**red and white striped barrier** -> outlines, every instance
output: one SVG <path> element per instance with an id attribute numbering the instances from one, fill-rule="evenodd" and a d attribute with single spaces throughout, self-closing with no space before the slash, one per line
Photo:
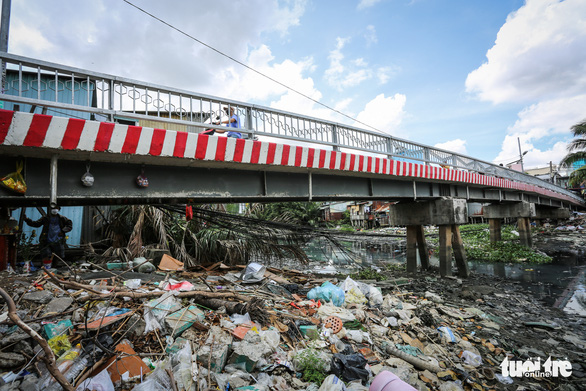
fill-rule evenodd
<path id="1" fill-rule="evenodd" d="M 368 173 L 409 178 L 420 178 L 441 181 L 485 186 L 531 192 L 575 203 L 574 199 L 566 195 L 533 185 L 521 183 L 501 178 L 464 171 L 406 162 L 383 158 L 305 147 L 192 133 L 110 123 L 0 110 L 0 145 L 20 146 L 109 153 L 171 157 L 183 159 L 308 168 L 318 171 L 333 170 Z"/>

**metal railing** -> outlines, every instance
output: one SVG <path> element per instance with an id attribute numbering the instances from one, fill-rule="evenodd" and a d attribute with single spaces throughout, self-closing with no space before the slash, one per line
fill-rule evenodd
<path id="1" fill-rule="evenodd" d="M 3 77 L 6 83 L 0 96 L 0 100 L 21 106 L 51 108 L 56 109 L 50 114 L 72 116 L 73 111 L 83 118 L 107 121 L 115 121 L 118 116 L 126 119 L 158 121 L 194 131 L 214 126 L 204 123 L 221 115 L 222 108 L 233 107 L 241 119 L 242 129 L 238 130 L 248 137 L 263 136 L 327 146 L 337 151 L 347 149 L 395 159 L 445 166 L 490 175 L 537 186 L 570 196 L 578 201 L 583 201 L 575 193 L 535 177 L 467 156 L 355 127 L 270 108 L 193 92 L 76 68 L 6 53 L 0 51 L 0 58 L 8 72 Z"/>

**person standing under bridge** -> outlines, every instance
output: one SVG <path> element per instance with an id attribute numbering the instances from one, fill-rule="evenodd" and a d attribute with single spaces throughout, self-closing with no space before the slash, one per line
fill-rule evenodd
<path id="1" fill-rule="evenodd" d="M 24 215 L 24 220 L 30 227 L 42 227 L 42 231 L 39 240 L 44 267 L 51 268 L 51 255 L 54 253 L 62 259 L 64 259 L 64 255 L 66 238 L 66 234 L 72 230 L 72 221 L 66 217 L 59 214 L 60 207 L 56 205 L 51 205 L 49 215 L 45 215 L 34 221 Z"/>
<path id="2" fill-rule="evenodd" d="M 236 114 L 233 106 L 228 107 L 224 107 L 224 111 L 226 112 L 227 116 L 229 111 L 229 119 L 219 122 L 215 122 L 214 125 L 225 124 L 229 128 L 241 128 L 240 120 L 237 114 Z M 216 133 L 223 133 L 227 132 L 227 137 L 238 138 L 242 138 L 242 133 L 230 130 L 222 130 L 216 129 Z"/>

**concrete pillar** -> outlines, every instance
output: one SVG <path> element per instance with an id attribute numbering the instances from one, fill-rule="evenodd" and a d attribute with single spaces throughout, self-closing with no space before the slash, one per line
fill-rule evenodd
<path id="1" fill-rule="evenodd" d="M 417 231 L 417 245 L 422 269 L 425 270 L 429 269 L 430 266 L 429 261 L 429 254 L 427 246 L 425 239 L 424 229 L 423 225 L 419 225 Z"/>
<path id="2" fill-rule="evenodd" d="M 407 225 L 407 246 L 406 250 L 407 264 L 407 272 L 417 272 L 417 253 L 419 253 L 419 257 L 421 261 L 421 268 L 426 271 L 429 267 L 429 256 L 424 235 L 424 227 L 421 225 Z"/>
<path id="3" fill-rule="evenodd" d="M 490 243 L 493 244 L 502 240 L 501 222 L 501 218 L 490 218 L 489 220 L 488 218 L 489 224 L 489 233 Z"/>
<path id="4" fill-rule="evenodd" d="M 457 225 L 452 225 L 452 246 L 458 270 L 458 274 L 460 277 L 467 278 L 470 273 L 469 268 L 467 262 L 466 255 L 461 236 L 459 226 Z"/>
<path id="5" fill-rule="evenodd" d="M 532 242 L 530 226 L 530 219 L 536 216 L 536 204 L 525 202 L 516 202 L 512 203 L 495 204 L 484 206 L 483 210 L 484 216 L 490 219 L 517 218 L 518 225 L 518 229 L 520 236 L 521 244 L 530 247 L 532 246 Z M 491 236 L 493 230 L 491 225 Z"/>
<path id="6" fill-rule="evenodd" d="M 537 220 L 542 219 L 549 219 L 553 220 L 562 219 L 568 219 L 570 216 L 570 210 L 565 208 L 550 207 L 544 206 L 536 205 L 534 218 Z"/>
<path id="7" fill-rule="evenodd" d="M 414 225 L 407 225 L 407 244 L 406 248 L 407 266 L 406 268 L 407 272 L 413 273 L 417 272 L 417 232 L 418 226 Z"/>
<path id="8" fill-rule="evenodd" d="M 452 225 L 439 225 L 439 241 L 440 247 L 439 251 L 440 271 L 440 275 L 443 277 L 448 276 L 452 276 Z"/>
<path id="9" fill-rule="evenodd" d="M 457 226 L 467 222 L 467 207 L 466 200 L 460 199 L 445 198 L 431 201 L 400 203 L 390 207 L 389 211 L 390 219 L 394 224 L 407 226 L 407 271 L 417 271 L 416 255 L 418 250 L 423 269 L 429 268 L 429 261 L 427 249 L 425 242 L 423 225 L 438 225 L 440 230 L 440 276 L 451 276 L 453 237 L 451 233 L 455 230 L 460 241 L 456 242 L 457 252 L 457 259 L 461 275 L 469 275 L 465 259 L 464 251 Z"/>
<path id="10" fill-rule="evenodd" d="M 517 219 L 518 223 L 518 228 L 520 239 L 521 244 L 528 247 L 532 247 L 532 240 L 531 231 L 530 218 L 526 217 L 520 217 Z"/>

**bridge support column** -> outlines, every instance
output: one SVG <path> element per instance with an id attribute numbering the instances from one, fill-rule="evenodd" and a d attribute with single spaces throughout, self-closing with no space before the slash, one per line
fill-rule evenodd
<path id="1" fill-rule="evenodd" d="M 417 269 L 417 251 L 420 257 L 422 269 L 427 269 L 430 265 L 424 236 L 423 225 L 438 225 L 440 229 L 440 275 L 445 276 L 452 276 L 452 250 L 456 258 L 459 274 L 466 278 L 469 273 L 458 225 L 466 223 L 467 219 L 466 200 L 446 198 L 432 201 L 402 203 L 391 206 L 389 212 L 391 221 L 395 224 L 407 226 L 407 271 L 414 273 Z"/>
<path id="2" fill-rule="evenodd" d="M 490 244 L 494 244 L 501 241 L 502 240 L 501 225 L 501 219 L 499 218 L 490 218 L 489 220 L 488 218 L 489 224 L 489 234 Z"/>
<path id="3" fill-rule="evenodd" d="M 407 255 L 407 272 L 417 272 L 417 252 L 419 254 L 422 269 L 427 270 L 429 267 L 429 255 L 424 235 L 424 229 L 423 225 L 407 225 L 407 249 L 406 247 Z"/>
<path id="4" fill-rule="evenodd" d="M 526 202 L 517 202 L 515 203 L 492 204 L 483 207 L 484 217 L 489 218 L 490 236 L 491 243 L 501 240 L 501 236 L 500 219 L 507 218 L 517 218 L 519 232 L 521 244 L 528 247 L 532 246 L 530 219 L 536 215 L 535 210 L 535 204 Z M 498 220 L 500 223 L 492 222 Z"/>
<path id="5" fill-rule="evenodd" d="M 531 226 L 529 217 L 519 217 L 517 220 L 518 230 L 521 244 L 527 247 L 532 247 Z"/>

